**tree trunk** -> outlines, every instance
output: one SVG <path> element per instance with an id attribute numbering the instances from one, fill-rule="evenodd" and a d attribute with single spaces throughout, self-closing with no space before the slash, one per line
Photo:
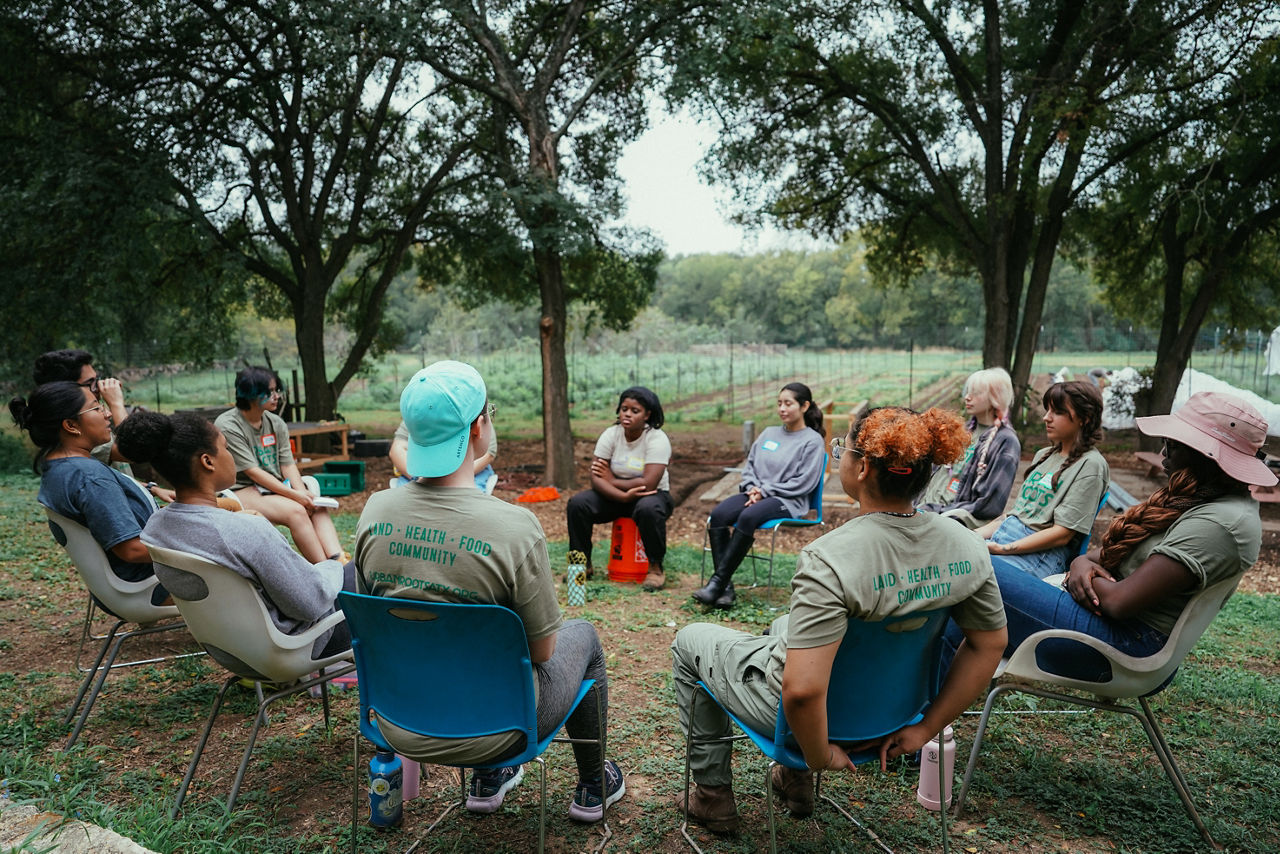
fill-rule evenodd
<path id="1" fill-rule="evenodd" d="M 324 319 L 323 300 L 308 299 L 304 286 L 302 301 L 294 304 L 295 338 L 302 370 L 305 395 L 305 419 L 311 421 L 332 419 L 336 413 L 336 394 L 328 380 L 324 344 Z"/>
<path id="2" fill-rule="evenodd" d="M 567 394 L 568 377 L 565 342 L 567 321 L 567 313 L 560 255 L 555 251 L 535 250 L 533 254 L 539 280 L 542 314 L 539 325 L 542 372 L 543 423 L 545 458 L 545 475 L 547 482 L 561 489 L 573 488 L 576 480 L 575 464 Z"/>

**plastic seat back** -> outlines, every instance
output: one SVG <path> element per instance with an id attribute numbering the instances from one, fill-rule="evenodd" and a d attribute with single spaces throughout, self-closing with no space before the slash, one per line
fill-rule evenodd
<path id="1" fill-rule="evenodd" d="M 997 674 L 1020 679 L 1032 679 L 1087 692 L 1103 697 L 1118 699 L 1148 696 L 1163 687 L 1236 589 L 1242 574 L 1218 582 L 1198 592 L 1190 598 L 1172 629 L 1164 646 L 1154 655 L 1139 658 L 1127 655 L 1090 636 L 1068 630 L 1048 630 L 1032 634 L 1019 646 Z M 1044 641 L 1060 638 L 1070 639 L 1095 649 L 1109 661 L 1112 673 L 1111 681 L 1101 683 L 1069 678 L 1041 670 L 1036 661 L 1036 647 Z"/>
<path id="2" fill-rule="evenodd" d="M 1090 531 L 1084 536 L 1077 554 L 1084 555 L 1088 550 L 1091 542 L 1092 530 L 1092 522 L 1091 524 Z M 1095 512 L 1094 521 L 1096 521 L 1097 517 L 1101 510 L 1107 503 L 1110 497 L 1110 489 L 1104 491 L 1103 495 Z"/>
<path id="3" fill-rule="evenodd" d="M 513 611 L 499 605 L 442 603 L 343 592 L 337 598 L 348 619 L 359 680 L 362 733 L 379 747 L 388 748 L 376 721 L 381 718 L 403 729 L 433 738 L 462 738 L 523 730 L 528 747 L 538 744 L 531 664 L 523 623 Z"/>
<path id="4" fill-rule="evenodd" d="M 258 588 L 249 580 L 229 569 L 190 553 L 149 544 L 148 548 L 156 564 L 200 577 L 206 592 L 200 599 L 174 598 L 191 634 L 218 663 L 237 675 L 255 680 L 282 683 L 291 682 L 329 663 L 349 657 L 346 653 L 324 659 L 312 659 L 311 650 L 318 636 L 344 620 L 341 611 L 326 617 L 304 632 L 294 635 L 285 634 L 274 625 Z"/>
<path id="5" fill-rule="evenodd" d="M 828 731 L 831 741 L 854 742 L 877 738 L 919 720 L 924 709 L 936 694 L 939 684 L 939 644 L 950 610 L 944 607 L 875 621 L 851 619 L 833 663 L 827 698 Z M 778 713 L 778 735 L 790 740 L 790 731 L 780 702 Z"/>
<path id="6" fill-rule="evenodd" d="M 809 506 L 812 510 L 816 510 L 816 518 L 811 519 L 802 517 L 775 519 L 767 521 L 759 526 L 758 530 L 768 530 L 780 526 L 801 526 L 822 525 L 824 521 L 823 499 L 825 484 L 825 478 L 830 459 L 829 454 L 824 454 L 824 462 L 817 485 L 808 497 Z"/>
<path id="7" fill-rule="evenodd" d="M 87 527 L 45 506 L 51 532 L 56 541 L 66 550 L 86 587 L 100 605 L 120 619 L 144 625 L 180 615 L 175 606 L 156 606 L 151 603 L 152 590 L 160 583 L 154 576 L 134 582 L 120 578 L 112 569 L 106 553 L 93 537 Z"/>

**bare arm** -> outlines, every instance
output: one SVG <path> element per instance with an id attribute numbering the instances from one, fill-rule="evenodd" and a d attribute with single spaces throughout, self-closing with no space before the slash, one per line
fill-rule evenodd
<path id="1" fill-rule="evenodd" d="M 554 654 L 558 637 L 558 633 L 554 633 L 546 637 L 535 641 L 529 641 L 529 650 L 532 663 L 537 664 L 544 663 L 550 659 Z"/>
<path id="2" fill-rule="evenodd" d="M 817 769 L 851 768 L 852 764 L 844 750 L 829 742 L 826 705 L 832 665 L 840 642 L 836 641 L 820 647 L 788 650 L 783 672 L 782 701 L 787 720 L 810 768 Z"/>
<path id="3" fill-rule="evenodd" d="M 117 557 L 130 563 L 144 564 L 151 563 L 151 558 L 149 552 L 138 536 L 114 545 L 110 550 Z"/>
<path id="4" fill-rule="evenodd" d="M 392 441 L 390 448 L 388 452 L 388 456 L 398 474 L 407 476 L 407 440 L 397 438 Z"/>
<path id="5" fill-rule="evenodd" d="M 1065 545 L 1070 542 L 1077 532 L 1064 526 L 1058 525 L 1053 525 L 1043 530 L 1037 531 L 1016 541 L 1003 545 L 988 541 L 987 545 L 990 553 L 997 555 L 1015 555 L 1039 552 Z"/>
<path id="6" fill-rule="evenodd" d="M 1182 564 L 1165 555 L 1152 553 L 1133 573 L 1119 581 L 1099 565 L 1099 550 L 1091 549 L 1086 555 L 1076 558 L 1071 564 L 1065 586 L 1067 590 L 1079 604 L 1096 614 L 1114 619 L 1130 619 L 1166 597 L 1191 589 L 1196 581 L 1195 576 Z"/>
<path id="7" fill-rule="evenodd" d="M 965 639 L 958 649 L 939 693 L 926 710 L 920 723 L 905 727 L 885 737 L 880 746 L 881 766 L 884 771 L 888 759 L 915 752 L 960 715 L 987 688 L 1007 645 L 1007 629 L 1001 628 L 996 630 L 978 630 L 964 629 Z"/>

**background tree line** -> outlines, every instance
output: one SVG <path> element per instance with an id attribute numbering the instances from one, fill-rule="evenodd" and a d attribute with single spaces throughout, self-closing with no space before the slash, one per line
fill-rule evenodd
<path id="1" fill-rule="evenodd" d="M 548 481 L 564 485 L 572 478 L 565 349 L 571 305 L 589 321 L 621 329 L 652 299 L 662 250 L 649 235 L 615 227 L 624 202 L 615 167 L 621 148 L 645 129 L 648 99 L 661 95 L 701 113 L 721 131 L 705 169 L 735 192 L 738 217 L 829 237 L 841 248 L 821 254 L 772 253 L 742 264 L 720 256 L 675 261 L 656 299 L 672 317 L 692 313 L 776 339 L 856 345 L 942 316 L 979 326 L 985 363 L 1009 367 L 1022 387 L 1054 300 L 1081 310 L 1063 255 L 1092 270 L 1116 316 L 1162 329 L 1154 409 L 1166 408 L 1197 331 L 1211 316 L 1231 327 L 1275 322 L 1275 231 L 1280 212 L 1272 123 L 1277 104 L 1277 6 L 1262 0 L 1060 0 L 1046 4 L 978 3 L 627 0 L 500 3 L 357 0 L 339 5 L 262 0 L 34 0 L 0 9 L 0 130 L 10 155 L 0 165 L 0 291 L 22 329 L 6 355 L 12 372 L 26 372 L 31 354 L 50 347 L 138 337 L 164 341 L 175 355 L 207 355 L 237 310 L 292 319 L 311 413 L 324 418 L 368 358 L 404 339 L 387 305 L 399 276 L 472 307 L 494 299 L 537 307 Z M 324 345 L 334 325 L 349 330 L 335 359 Z"/>

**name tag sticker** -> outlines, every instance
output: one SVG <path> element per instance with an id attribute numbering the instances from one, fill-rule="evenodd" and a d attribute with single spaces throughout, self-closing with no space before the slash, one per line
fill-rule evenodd
<path id="1" fill-rule="evenodd" d="M 277 438 L 274 434 L 263 435 L 261 439 L 263 447 L 269 447 L 276 444 Z"/>
<path id="2" fill-rule="evenodd" d="M 762 443 L 762 449 L 769 451 L 776 451 L 779 447 L 779 443 L 775 440 L 767 440 Z"/>
<path id="3" fill-rule="evenodd" d="M 626 461 L 627 470 L 642 471 L 644 468 L 644 461 L 643 457 L 635 456 L 629 456 Z"/>

